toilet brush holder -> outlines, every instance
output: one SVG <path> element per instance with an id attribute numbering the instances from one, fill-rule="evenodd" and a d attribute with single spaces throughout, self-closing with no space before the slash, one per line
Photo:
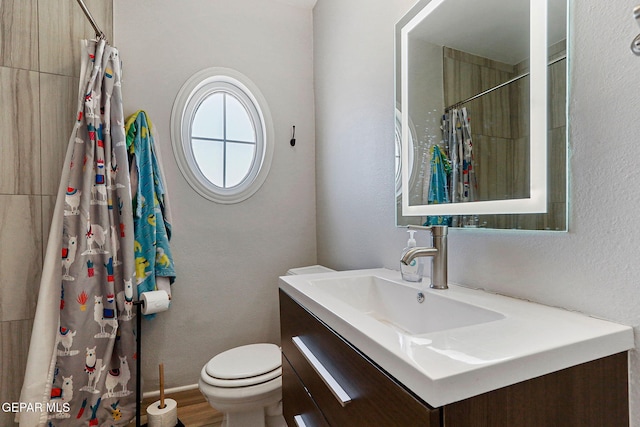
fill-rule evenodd
<path id="1" fill-rule="evenodd" d="M 165 399 L 164 390 L 164 367 L 162 363 L 159 366 L 159 379 L 160 399 L 147 407 L 147 422 L 148 427 L 173 427 L 181 425 L 177 416 L 177 404 L 175 400 L 171 399 Z"/>
<path id="2" fill-rule="evenodd" d="M 136 365 L 136 427 L 155 427 L 151 424 L 155 423 L 157 427 L 165 427 L 160 423 L 153 421 L 151 423 L 141 424 L 141 359 L 142 325 L 141 319 L 142 315 L 142 306 L 145 302 L 141 301 L 134 301 L 134 305 L 136 306 L 136 315 L 137 345 L 136 352 L 137 352 Z M 159 367 L 160 389 L 161 400 L 157 402 L 158 410 L 163 410 L 166 406 L 164 395 L 164 371 L 162 363 Z M 176 416 L 176 423 L 172 426 L 165 426 L 168 427 L 186 427 Z"/>
<path id="3" fill-rule="evenodd" d="M 177 404 L 175 400 L 171 399 L 165 399 L 164 390 L 164 369 L 163 364 L 159 364 L 160 399 L 147 407 L 147 424 L 144 426 L 153 427 L 177 427 L 184 426 L 177 417 Z"/>

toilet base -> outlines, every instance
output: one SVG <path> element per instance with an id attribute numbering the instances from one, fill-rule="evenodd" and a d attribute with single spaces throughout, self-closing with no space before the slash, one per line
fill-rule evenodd
<path id="1" fill-rule="evenodd" d="M 266 427 L 288 427 L 286 422 L 283 416 L 282 405 L 282 399 L 279 402 L 266 408 L 265 407 L 266 423 Z"/>
<path id="2" fill-rule="evenodd" d="M 269 407 L 250 411 L 234 412 L 225 412 L 223 418 L 222 427 L 287 427 L 287 425 L 282 414 L 282 405 L 280 401 L 278 403 Z"/>
<path id="3" fill-rule="evenodd" d="M 266 384 L 260 384 L 251 388 L 221 389 L 211 386 L 200 379 L 199 384 L 200 390 L 210 405 L 223 414 L 222 427 L 288 427 L 282 415 L 282 404 L 281 377 Z"/>

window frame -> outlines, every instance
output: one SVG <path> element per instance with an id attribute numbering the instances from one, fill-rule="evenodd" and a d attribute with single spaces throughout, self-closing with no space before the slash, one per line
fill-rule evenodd
<path id="1" fill-rule="evenodd" d="M 198 194 L 216 203 L 229 204 L 242 202 L 255 194 L 265 181 L 269 171 L 272 159 L 274 144 L 272 119 L 266 100 L 255 84 L 244 75 L 233 69 L 218 67 L 212 67 L 200 71 L 188 79 L 177 94 L 171 114 L 172 145 L 179 169 L 188 183 Z M 251 167 L 246 177 L 237 185 L 225 188 L 216 185 L 209 180 L 201 170 L 192 148 L 192 127 L 194 118 L 202 102 L 214 93 L 222 91 L 232 95 L 245 107 L 253 124 L 256 135 L 256 150 Z"/>

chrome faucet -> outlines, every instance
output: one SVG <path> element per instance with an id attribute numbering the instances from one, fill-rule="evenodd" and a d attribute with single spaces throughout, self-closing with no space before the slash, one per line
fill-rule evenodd
<path id="1" fill-rule="evenodd" d="M 408 229 L 425 230 L 430 230 L 432 237 L 433 247 L 416 247 L 409 250 L 402 256 L 401 263 L 408 265 L 417 257 L 432 257 L 432 266 L 430 287 L 434 289 L 448 289 L 448 275 L 447 244 L 448 226 L 431 226 L 427 227 L 408 225 Z"/>

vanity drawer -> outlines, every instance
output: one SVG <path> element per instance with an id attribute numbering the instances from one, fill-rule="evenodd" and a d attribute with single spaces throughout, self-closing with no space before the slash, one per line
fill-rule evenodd
<path id="1" fill-rule="evenodd" d="M 280 290 L 282 346 L 283 352 L 331 426 L 373 426 L 377 425 L 405 427 L 419 426 L 432 427 L 440 425 L 440 410 L 431 408 L 417 399 L 361 354 L 353 347 L 293 300 L 284 292 Z M 348 403 L 341 403 L 337 397 L 340 391 L 332 391 L 318 371 L 320 369 L 311 365 L 310 358 L 321 365 L 321 369 L 325 369 L 349 397 L 341 397 Z M 284 404 L 286 408 L 287 401 L 285 396 Z"/>
<path id="2" fill-rule="evenodd" d="M 288 425 L 292 427 L 328 427 L 326 421 L 310 395 L 307 392 L 296 373 L 291 366 L 287 358 L 283 355 L 282 367 L 283 373 L 283 414 Z"/>

